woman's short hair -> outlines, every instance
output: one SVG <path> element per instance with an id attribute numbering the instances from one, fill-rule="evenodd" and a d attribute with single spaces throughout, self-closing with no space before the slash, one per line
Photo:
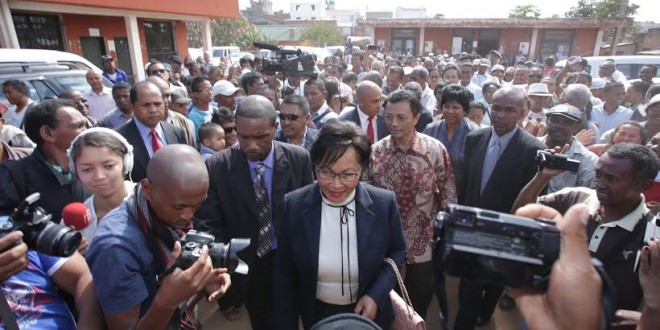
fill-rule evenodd
<path id="1" fill-rule="evenodd" d="M 474 100 L 473 94 L 465 87 L 458 85 L 450 85 L 445 87 L 442 91 L 442 100 L 440 106 L 441 109 L 445 104 L 452 103 L 456 103 L 462 106 L 465 115 L 467 113 L 470 107 L 470 103 Z"/>
<path id="2" fill-rule="evenodd" d="M 482 102 L 478 101 L 471 101 L 469 107 L 468 111 L 473 108 L 477 108 L 482 110 L 485 115 L 486 111 L 486 108 L 484 104 Z"/>
<path id="3" fill-rule="evenodd" d="M 335 77 L 327 77 L 324 81 L 325 86 L 327 94 L 326 97 L 326 101 L 329 105 L 334 96 L 341 93 L 339 87 L 340 83 L 338 79 Z"/>
<path id="4" fill-rule="evenodd" d="M 311 148 L 310 154 L 313 165 L 319 168 L 331 167 L 339 158 L 341 158 L 349 147 L 353 147 L 358 155 L 358 161 L 364 169 L 368 168 L 371 154 L 371 144 L 367 135 L 363 134 L 355 124 L 351 122 L 332 119 L 324 124 L 317 135 Z"/>

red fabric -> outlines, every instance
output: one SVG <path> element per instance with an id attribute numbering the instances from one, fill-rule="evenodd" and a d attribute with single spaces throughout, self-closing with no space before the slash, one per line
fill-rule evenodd
<path id="1" fill-rule="evenodd" d="M 157 133 L 155 130 L 151 130 L 150 133 L 152 141 L 152 148 L 154 153 L 156 152 L 163 147 L 162 143 L 158 140 Z"/>
<path id="2" fill-rule="evenodd" d="M 645 201 L 647 202 L 652 201 L 660 201 L 660 182 L 656 181 L 654 181 L 652 187 L 648 190 L 643 193 L 645 197 Z"/>
<path id="3" fill-rule="evenodd" d="M 373 144 L 376 142 L 374 134 L 373 123 L 374 116 L 368 118 L 369 124 L 368 122 L 367 134 L 372 144 Z"/>

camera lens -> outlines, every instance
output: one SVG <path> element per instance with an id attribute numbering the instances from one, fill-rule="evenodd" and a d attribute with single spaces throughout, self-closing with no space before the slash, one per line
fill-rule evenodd
<path id="1" fill-rule="evenodd" d="M 52 223 L 48 223 L 41 230 L 35 229 L 31 236 L 31 238 L 27 243 L 30 248 L 42 253 L 55 256 L 64 257 L 70 257 L 78 248 L 82 239 L 82 235 L 78 232 L 68 227 Z"/>

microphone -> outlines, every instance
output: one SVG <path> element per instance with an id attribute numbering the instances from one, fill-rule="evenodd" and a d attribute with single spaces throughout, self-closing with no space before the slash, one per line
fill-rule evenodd
<path id="1" fill-rule="evenodd" d="M 265 49 L 273 51 L 276 51 L 280 49 L 278 46 L 270 44 L 258 42 L 253 42 L 253 46 L 257 48 Z"/>
<path id="2" fill-rule="evenodd" d="M 76 230 L 79 231 L 89 226 L 91 219 L 91 215 L 90 211 L 86 205 L 82 203 L 78 202 L 74 202 L 67 205 L 63 208 L 62 213 L 62 217 L 63 221 L 66 226 L 72 227 Z"/>

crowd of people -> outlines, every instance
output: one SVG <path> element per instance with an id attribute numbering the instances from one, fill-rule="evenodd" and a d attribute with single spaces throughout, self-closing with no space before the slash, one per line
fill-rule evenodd
<path id="1" fill-rule="evenodd" d="M 355 312 L 387 330 L 395 317 L 389 294 L 397 279 L 384 258 L 391 258 L 404 272 L 404 282 L 415 311 L 425 319 L 434 293 L 438 297 L 443 327 L 463 330 L 491 323 L 495 308 L 519 308 L 528 328 L 597 328 L 603 324 L 602 282 L 589 257 L 598 258 L 614 283 L 617 309 L 633 317 L 641 330 L 658 327 L 660 311 L 660 247 L 655 217 L 660 208 L 660 85 L 652 83 L 658 68 L 645 65 L 630 83 L 611 59 L 601 64 L 598 78 L 586 73 L 586 62 L 570 57 L 565 67 L 555 67 L 555 61 L 506 63 L 496 49 L 483 58 L 469 54 L 430 56 L 387 56 L 370 50 L 330 56 L 316 62 L 316 72 L 307 77 L 286 77 L 263 69 L 262 60 L 243 58 L 236 65 L 224 58 L 214 66 L 208 53 L 199 62 L 173 54 L 165 63 L 152 58 L 145 66 L 146 79 L 132 84 L 111 56 L 103 56 L 103 72 L 87 72 L 88 91 L 66 90 L 56 98 L 33 103 L 26 82 L 7 79 L 1 88 L 9 103 L 0 120 L 0 213 L 9 214 L 33 191 L 42 194 L 39 203 L 59 224 L 64 206 L 77 201 L 87 205 L 91 220 L 77 253 L 67 258 L 52 257 L 15 243 L 23 234 L 15 231 L 0 238 L 0 278 L 2 290 L 21 328 L 149 329 L 198 328 L 194 306 L 202 299 L 215 303 L 230 322 L 241 318 L 245 305 L 252 329 L 295 329 L 301 323 L 306 330 L 328 316 Z M 445 279 L 433 242 L 433 219 L 451 203 L 530 217 L 554 219 L 562 234 L 562 254 L 553 269 L 547 294 L 518 287 L 504 293 L 504 287 L 463 279 L 459 282 L 457 319 L 450 321 Z M 206 246 L 193 266 L 166 272 L 181 253 L 180 239 L 191 229 L 211 233 L 219 243 L 248 237 L 252 244 L 239 255 L 250 266 L 247 276 L 214 266 Z M 573 172 L 538 166 L 537 153 L 543 150 L 579 161 L 579 169 Z M 104 78 L 115 85 L 105 87 Z"/>

